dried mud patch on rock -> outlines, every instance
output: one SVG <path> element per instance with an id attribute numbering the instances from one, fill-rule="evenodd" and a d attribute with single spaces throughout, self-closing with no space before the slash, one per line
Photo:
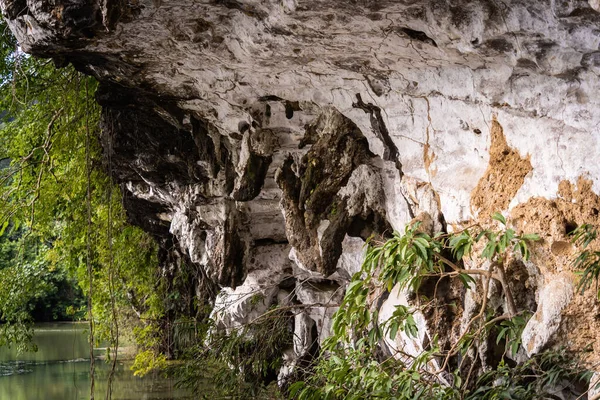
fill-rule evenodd
<path id="1" fill-rule="evenodd" d="M 598 214 L 600 207 L 600 196 L 593 192 L 591 181 L 580 176 L 576 185 L 566 180 L 560 183 L 558 193 L 559 197 L 555 199 L 532 198 L 527 202 L 519 205 L 512 210 L 511 214 L 513 222 L 517 230 L 529 233 L 538 233 L 542 239 L 533 246 L 531 260 L 540 270 L 540 276 L 547 280 L 560 275 L 569 275 L 577 286 L 573 265 L 573 261 L 580 250 L 575 247 L 569 234 L 578 226 L 585 223 L 600 227 L 600 218 Z M 549 344 L 567 344 L 571 351 L 578 353 L 581 359 L 591 362 L 600 361 L 600 304 L 596 298 L 596 290 L 592 288 L 584 293 L 576 293 L 562 311 L 560 325 Z M 590 243 L 590 249 L 596 250 L 600 249 L 600 240 Z"/>
<path id="2" fill-rule="evenodd" d="M 555 199 L 537 198 L 532 198 L 528 201 L 515 207 L 511 213 L 514 225 L 521 231 L 539 234 L 542 240 L 535 245 L 535 250 L 532 254 L 532 261 L 546 271 L 557 273 L 571 270 L 571 263 L 575 248 L 571 243 L 572 239 L 569 235 L 577 226 L 586 223 L 600 228 L 600 217 L 598 211 L 600 207 L 600 196 L 592 191 L 592 181 L 580 177 L 575 185 L 565 180 L 560 183 L 558 193 L 559 197 Z M 598 242 L 591 245 L 598 247 Z"/>
<path id="3" fill-rule="evenodd" d="M 557 340 L 557 344 L 566 344 L 570 350 L 578 354 L 580 359 L 590 364 L 597 364 L 600 360 L 600 303 L 597 301 L 594 290 L 588 290 L 584 295 L 578 293 L 574 295 L 571 301 L 562 312 L 562 322 L 555 336 Z"/>
<path id="4" fill-rule="evenodd" d="M 496 119 L 493 119 L 490 133 L 491 137 L 490 158 L 487 170 L 471 194 L 471 205 L 474 209 L 478 209 L 480 214 L 486 216 L 490 215 L 494 212 L 503 210 L 507 208 L 510 202 L 524 182 L 525 177 L 532 169 L 529 156 L 522 158 L 520 154 L 509 146 L 504 135 L 503 128 Z"/>

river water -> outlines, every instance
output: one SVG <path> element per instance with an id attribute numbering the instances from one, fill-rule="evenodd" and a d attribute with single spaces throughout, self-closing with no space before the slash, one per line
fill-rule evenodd
<path id="1" fill-rule="evenodd" d="M 67 323 L 58 324 L 40 324 L 36 329 L 34 340 L 38 347 L 38 351 L 34 353 L 24 353 L 18 354 L 14 351 L 6 348 L 0 348 L 0 400 L 82 400 L 90 398 L 89 349 L 86 331 L 87 324 Z M 164 378 L 157 374 L 143 378 L 135 377 L 129 369 L 130 362 L 118 362 L 112 392 L 112 400 L 160 400 L 193 399 L 188 393 L 175 387 L 173 380 Z M 111 367 L 104 361 L 96 360 L 95 389 L 95 399 L 102 399 L 106 397 L 108 373 Z"/>

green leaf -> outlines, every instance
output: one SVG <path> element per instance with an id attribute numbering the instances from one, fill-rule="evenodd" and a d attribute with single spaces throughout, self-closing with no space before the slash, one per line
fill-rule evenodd
<path id="1" fill-rule="evenodd" d="M 304 389 L 306 385 L 305 382 L 301 381 L 297 381 L 290 385 L 289 388 L 290 397 L 294 398 L 295 397 Z"/>
<path id="2" fill-rule="evenodd" d="M 520 345 L 520 341 L 516 341 L 516 340 L 512 342 L 510 350 L 511 350 L 511 354 L 516 355 L 516 354 L 518 351 Z"/>
<path id="3" fill-rule="evenodd" d="M 519 248 L 522 256 L 525 260 L 529 260 L 529 254 L 530 256 L 526 242 L 522 241 L 520 241 L 519 244 Z"/>
<path id="4" fill-rule="evenodd" d="M 412 314 L 408 314 L 406 318 L 404 326 L 404 330 L 410 338 L 411 337 L 416 338 L 418 335 L 418 330 L 417 325 L 414 319 Z"/>
<path id="5" fill-rule="evenodd" d="M 496 212 L 490 217 L 495 220 L 500 222 L 504 225 L 506 225 L 506 220 L 503 215 L 497 212 Z"/>
<path id="6" fill-rule="evenodd" d="M 496 243 L 491 241 L 489 241 L 486 245 L 483 251 L 481 256 L 484 258 L 492 260 L 491 259 L 495 256 L 496 252 Z"/>
<path id="7" fill-rule="evenodd" d="M 421 260 L 426 261 L 428 260 L 427 250 L 424 244 L 416 239 L 413 242 L 414 246 L 417 250 L 417 252 L 419 255 L 421 259 Z"/>
<path id="8" fill-rule="evenodd" d="M 9 220 L 7 219 L 2 225 L 0 229 L 0 236 L 3 236 L 6 229 L 9 225 Z"/>
<path id="9" fill-rule="evenodd" d="M 347 288 L 346 293 L 353 293 L 358 290 L 359 290 L 361 285 L 363 284 L 362 280 L 355 280 L 349 284 Z"/>
<path id="10" fill-rule="evenodd" d="M 425 248 L 429 248 L 430 246 L 428 240 L 424 237 L 420 236 L 422 237 L 418 237 L 414 238 L 414 241 L 419 243 Z"/>
<path id="11" fill-rule="evenodd" d="M 458 274 L 458 277 L 461 281 L 466 289 L 470 289 L 470 283 L 475 284 L 476 281 L 475 280 L 472 276 L 467 273 L 462 273 Z"/>
<path id="12" fill-rule="evenodd" d="M 389 338 L 393 340 L 396 338 L 398 330 L 400 326 L 398 321 L 394 320 L 395 321 L 390 322 L 388 332 Z"/>
<path id="13" fill-rule="evenodd" d="M 482 230 L 477 236 L 476 235 L 475 242 L 478 242 L 490 232 L 486 230 Z"/>
<path id="14" fill-rule="evenodd" d="M 500 236 L 498 244 L 498 252 L 500 253 L 504 253 L 507 247 L 509 241 L 507 236 L 508 235 L 504 234 Z"/>
<path id="15" fill-rule="evenodd" d="M 391 293 L 393 288 L 394 284 L 393 280 L 389 279 L 388 281 L 387 279 L 387 290 L 390 294 Z"/>
<path id="16" fill-rule="evenodd" d="M 505 337 L 506 333 L 507 332 L 509 328 L 507 327 L 503 327 L 505 328 L 502 328 L 497 337 L 496 344 L 499 344 L 501 340 Z"/>
<path id="17" fill-rule="evenodd" d="M 521 239 L 529 241 L 538 241 L 540 240 L 540 236 L 537 234 L 523 234 L 522 236 L 521 234 Z"/>

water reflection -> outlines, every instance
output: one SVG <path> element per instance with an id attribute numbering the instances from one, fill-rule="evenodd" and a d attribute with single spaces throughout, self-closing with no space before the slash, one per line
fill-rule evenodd
<path id="1" fill-rule="evenodd" d="M 0 348 L 0 399 L 21 400 L 78 400 L 89 399 L 90 378 L 89 373 L 89 349 L 85 332 L 86 324 L 52 324 L 37 327 L 34 341 L 39 349 L 37 353 L 18 354 L 5 348 Z M 140 378 L 134 377 L 129 370 L 129 364 L 120 362 L 117 366 L 112 393 L 112 400 L 142 400 L 191 399 L 185 391 L 175 389 L 173 380 L 163 378 L 157 375 Z M 96 361 L 95 398 L 105 399 L 110 365 L 100 361 Z"/>

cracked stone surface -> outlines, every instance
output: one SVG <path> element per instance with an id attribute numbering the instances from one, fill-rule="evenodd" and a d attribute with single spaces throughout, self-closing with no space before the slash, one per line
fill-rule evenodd
<path id="1" fill-rule="evenodd" d="M 502 211 L 518 229 L 539 232 L 544 240 L 534 250 L 535 267 L 525 281 L 541 282 L 524 290 L 534 291 L 536 315 L 526 330 L 529 354 L 565 338 L 579 350 L 578 334 L 593 344 L 592 358 L 600 358 L 599 322 L 571 306 L 591 303 L 591 298 L 571 293 L 576 280 L 561 242 L 568 242 L 565 223 L 597 222 L 600 187 L 600 80 L 600 7 L 598 1 L 507 0 L 503 1 L 386 0 L 363 2 L 321 0 L 135 1 L 0 0 L 2 12 L 25 52 L 54 59 L 57 64 L 69 63 L 101 81 L 96 98 L 103 108 L 102 146 L 114 165 L 114 179 L 123 185 L 129 219 L 165 243 L 176 243 L 179 253 L 203 272 L 221 291 L 217 298 L 224 324 L 235 327 L 274 302 L 313 304 L 296 318 L 297 343 L 285 353 L 290 365 L 313 343 L 324 340 L 332 310 L 322 297 L 340 293 L 360 264 L 362 243 L 369 237 L 403 229 L 413 218 L 427 215 L 431 231 L 451 230 L 488 217 L 488 212 Z M 248 300 L 250 293 L 261 293 L 264 303 Z"/>

